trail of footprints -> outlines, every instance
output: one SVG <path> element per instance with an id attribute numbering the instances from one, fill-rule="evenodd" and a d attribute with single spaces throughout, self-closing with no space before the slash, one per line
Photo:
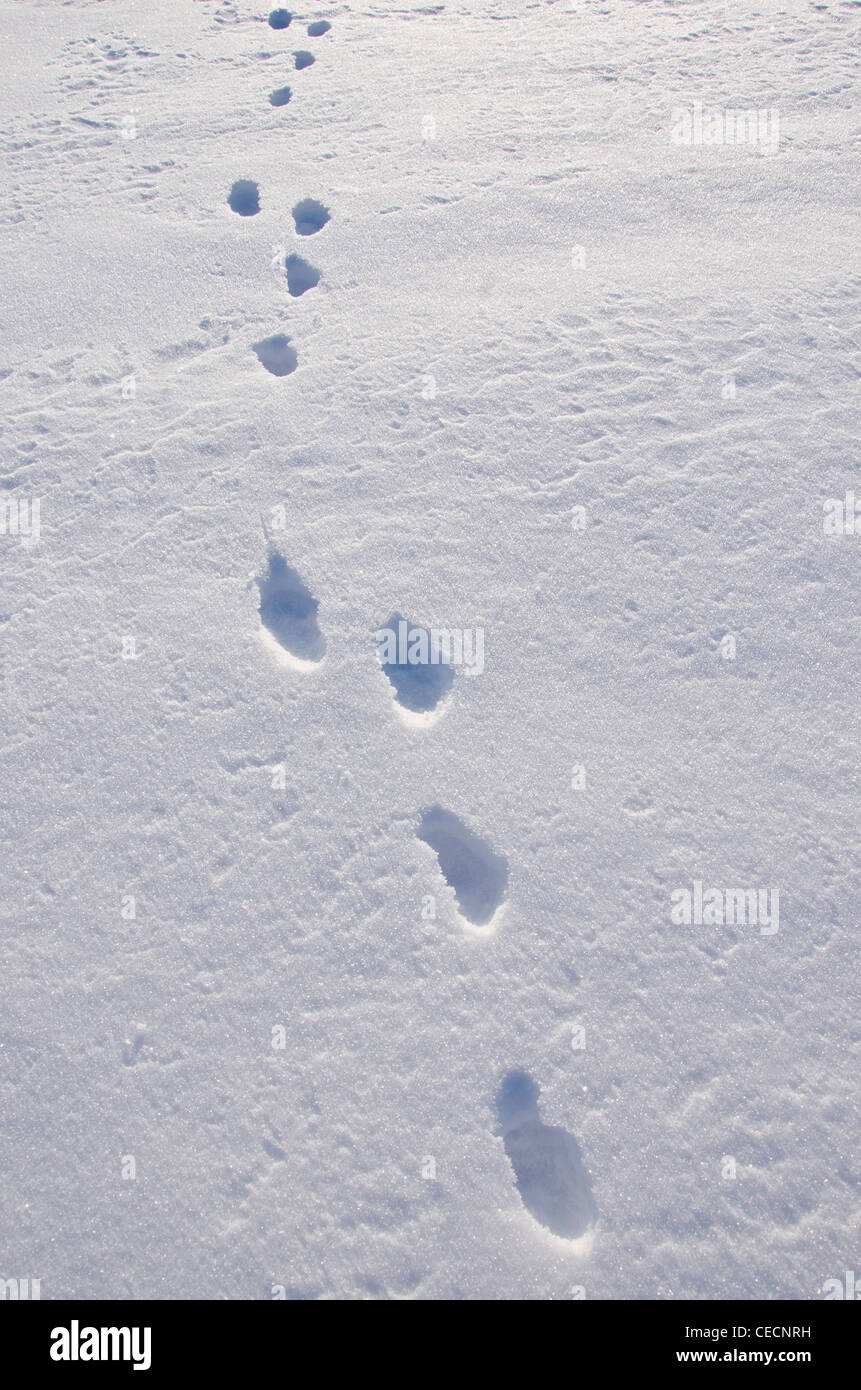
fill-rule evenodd
<path id="1" fill-rule="evenodd" d="M 543 1124 L 538 1109 L 539 1088 L 524 1071 L 511 1071 L 503 1080 L 496 1099 L 497 1134 L 501 1136 L 524 1207 L 539 1224 L 558 1237 L 574 1241 L 585 1234 L 597 1218 L 589 1180 L 576 1140 L 562 1128 Z M 474 933 L 491 934 L 508 888 L 508 861 L 454 813 L 436 804 L 420 812 L 416 836 L 435 854 L 444 881 L 452 889 L 463 926 Z M 270 543 L 266 566 L 257 579 L 261 636 L 275 658 L 295 669 L 309 671 L 323 661 L 327 643 L 317 621 L 319 604 L 299 574 Z M 391 653 L 378 656 L 381 670 L 390 683 L 394 705 L 406 724 L 428 728 L 445 709 L 456 679 L 453 667 L 433 653 L 433 632 L 393 612 L 385 628 L 404 637 Z M 287 335 L 278 333 L 251 345 L 261 365 L 276 377 L 295 372 L 299 358 Z M 321 272 L 295 252 L 285 258 L 284 267 L 289 295 L 299 297 L 320 284 Z M 316 199 L 304 198 L 291 209 L 297 237 L 315 236 L 330 220 L 330 211 Z M 227 199 L 232 212 L 245 218 L 260 212 L 259 187 L 253 180 L 235 180 Z M 293 18 L 287 9 L 274 9 L 267 19 L 272 30 L 287 30 Z M 268 100 L 273 107 L 287 106 L 292 97 L 290 86 L 272 90 Z M 407 656 L 412 642 L 426 643 L 431 659 L 416 663 Z M 293 54 L 295 69 L 301 71 L 315 62 L 312 53 L 301 49 Z M 327 21 L 308 24 L 308 36 L 320 37 L 332 28 Z"/>
<path id="2" fill-rule="evenodd" d="M 444 880 L 453 891 L 460 917 L 468 930 L 492 932 L 497 914 L 505 899 L 508 882 L 508 862 L 453 813 L 437 805 L 421 812 L 417 834 L 435 853 Z M 322 661 L 327 645 L 316 620 L 319 604 L 297 572 L 271 543 L 265 568 L 256 580 L 259 597 L 260 634 L 267 647 L 281 663 L 306 670 Z M 455 671 L 448 662 L 434 659 L 415 662 L 409 660 L 410 643 L 424 637 L 426 652 L 432 649 L 436 634 L 393 613 L 381 631 L 392 634 L 391 652 L 379 647 L 377 655 L 381 670 L 390 682 L 394 703 L 408 724 L 416 723 L 445 704 L 454 685 Z M 295 357 L 284 335 L 255 344 L 255 351 L 269 370 L 281 375 L 294 369 Z"/>
<path id="3" fill-rule="evenodd" d="M 287 335 L 278 333 L 251 345 L 261 365 L 270 373 L 279 377 L 291 374 L 298 367 L 298 354 Z M 298 298 L 319 284 L 322 272 L 301 257 L 293 253 L 283 260 L 288 292 L 292 298 Z M 304 198 L 292 210 L 296 235 L 304 238 L 317 234 L 330 220 L 330 210 L 314 198 Z M 258 184 L 251 179 L 242 178 L 233 182 L 227 200 L 230 209 L 240 217 L 256 216 L 260 211 L 260 193 Z M 270 13 L 268 23 L 273 30 L 286 30 L 291 24 L 293 16 L 287 9 L 277 8 Z M 288 105 L 293 94 L 290 86 L 286 85 L 272 91 L 269 95 L 269 104 L 276 108 Z M 315 63 L 314 55 L 305 49 L 293 52 L 295 69 L 301 71 Z M 332 28 L 328 21 L 318 21 L 307 25 L 307 33 L 313 37 L 322 36 Z"/>
<path id="4" fill-rule="evenodd" d="M 453 813 L 436 806 L 422 812 L 417 836 L 435 852 L 443 878 L 454 894 L 460 916 L 469 928 L 489 929 L 505 897 L 508 875 L 506 861 Z M 267 566 L 256 582 L 260 593 L 259 613 L 263 640 L 280 661 L 306 670 L 322 660 L 326 645 L 316 621 L 318 604 L 295 570 L 271 546 Z M 391 656 L 379 661 L 391 684 L 395 704 L 405 722 L 428 727 L 444 708 L 454 683 L 454 669 L 434 652 L 421 664 L 409 659 L 409 645 L 415 638 L 433 647 L 433 633 L 393 613 L 386 626 L 396 633 L 403 629 L 405 639 Z M 298 354 L 283 332 L 251 344 L 263 368 L 277 376 L 290 375 L 298 366 Z M 291 209 L 297 238 L 315 236 L 330 221 L 330 210 L 316 199 L 304 198 Z M 319 284 L 322 272 L 296 253 L 285 258 L 284 267 L 289 295 L 298 298 Z M 230 209 L 242 217 L 257 215 L 260 210 L 259 186 L 250 179 L 238 179 L 227 196 Z M 269 15 L 269 24 L 275 31 L 289 28 L 293 16 L 285 9 L 275 9 Z M 287 105 L 292 95 L 289 86 L 272 91 L 269 100 L 273 106 Z M 313 55 L 303 50 L 294 53 L 295 67 L 300 70 L 314 62 Z M 321 36 L 332 28 L 327 21 L 318 21 L 307 26 L 309 36 Z"/>
<path id="5" fill-rule="evenodd" d="M 531 1217 L 554 1236 L 571 1242 L 586 1236 L 597 1216 L 589 1179 L 576 1139 L 563 1128 L 543 1123 L 538 1108 L 539 1088 L 526 1073 L 515 1069 L 504 1078 L 496 1098 L 497 1134 L 502 1140 L 520 1198 Z M 508 887 L 508 861 L 452 811 L 435 804 L 420 813 L 416 835 L 436 856 L 443 879 L 453 891 L 461 919 L 468 930 L 476 934 L 490 934 Z M 308 670 L 323 661 L 327 645 L 317 620 L 319 605 L 303 579 L 270 543 L 266 565 L 257 579 L 261 636 L 280 661 L 295 668 Z M 382 672 L 391 682 L 394 702 L 407 711 L 422 713 L 437 706 L 449 693 L 455 677 L 450 665 L 413 664 L 379 660 Z M 387 630 L 397 632 L 402 623 L 409 637 L 424 631 L 395 613 L 388 619 Z"/>

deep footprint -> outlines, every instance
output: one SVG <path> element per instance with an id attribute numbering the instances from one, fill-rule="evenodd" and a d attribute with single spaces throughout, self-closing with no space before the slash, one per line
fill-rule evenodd
<path id="1" fill-rule="evenodd" d="M 250 180 L 242 179 L 234 182 L 232 186 L 227 200 L 231 210 L 243 217 L 256 215 L 260 211 L 259 192 L 258 185 Z"/>
<path id="2" fill-rule="evenodd" d="M 289 339 L 286 335 L 278 334 L 251 345 L 261 363 L 270 373 L 280 377 L 290 374 L 297 369 L 298 357 L 296 351 L 289 344 Z"/>
<path id="3" fill-rule="evenodd" d="M 289 103 L 292 93 L 288 85 L 270 92 L 269 101 L 272 106 L 276 107 L 280 107 Z"/>
<path id="4" fill-rule="evenodd" d="M 308 236 L 317 233 L 330 219 L 330 212 L 318 201 L 308 198 L 299 202 L 292 210 L 297 234 L 301 236 Z"/>
<path id="5" fill-rule="evenodd" d="M 439 660 L 440 652 L 432 640 L 429 630 L 410 623 L 395 612 L 388 620 L 387 624 L 376 633 L 381 666 L 393 686 L 396 701 L 404 709 L 414 714 L 429 713 L 437 707 L 451 689 L 454 677 L 452 666 Z"/>
<path id="6" fill-rule="evenodd" d="M 298 574 L 277 552 L 271 550 L 266 571 L 256 580 L 260 593 L 259 611 L 262 628 L 284 653 L 303 664 L 317 663 L 322 659 L 327 645 L 317 623 L 318 601 L 314 598 Z"/>
<path id="7" fill-rule="evenodd" d="M 511 1071 L 503 1081 L 496 1100 L 499 1132 L 503 1138 L 506 1153 L 513 1167 L 518 1191 L 529 1214 L 555 1235 L 574 1240 L 583 1235 L 594 1222 L 597 1215 L 589 1179 L 576 1140 L 562 1128 L 543 1124 L 538 1111 L 539 1088 L 524 1071 Z"/>
<path id="8" fill-rule="evenodd" d="M 291 296 L 298 297 L 314 287 L 320 282 L 321 272 L 297 255 L 293 254 L 286 258 L 285 266 L 288 289 Z"/>
<path id="9" fill-rule="evenodd" d="M 313 64 L 315 60 L 312 53 L 303 50 L 294 52 L 295 65 L 296 69 L 301 70 Z"/>
<path id="10" fill-rule="evenodd" d="M 279 30 L 287 28 L 290 24 L 292 19 L 292 15 L 287 9 L 280 8 L 272 11 L 269 16 L 268 23 L 274 29 Z"/>
<path id="11" fill-rule="evenodd" d="M 310 37 L 318 37 L 323 35 L 329 31 L 332 27 L 330 23 L 326 21 L 317 21 L 307 25 L 307 32 Z"/>
<path id="12" fill-rule="evenodd" d="M 444 878 L 455 893 L 460 914 L 473 926 L 486 928 L 503 901 L 507 887 L 508 871 L 506 860 L 450 812 L 436 806 L 423 811 L 418 836 L 436 852 Z"/>

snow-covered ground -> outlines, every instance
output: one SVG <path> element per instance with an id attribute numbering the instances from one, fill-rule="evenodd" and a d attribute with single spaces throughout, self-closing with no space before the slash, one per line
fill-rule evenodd
<path id="1" fill-rule="evenodd" d="M 4 151 L 0 595 L 2 881 L 0 1278 L 40 1278 L 42 1298 L 812 1298 L 858 1263 L 858 535 L 843 512 L 858 479 L 857 72 L 861 5 L 840 0 L 576 0 L 342 4 L 299 13 L 281 30 L 245 0 L 5 0 L 0 98 Z M 381 667 L 375 631 L 397 621 L 460 633 L 484 658 L 460 669 Z M 720 922 L 737 888 L 757 921 Z"/>

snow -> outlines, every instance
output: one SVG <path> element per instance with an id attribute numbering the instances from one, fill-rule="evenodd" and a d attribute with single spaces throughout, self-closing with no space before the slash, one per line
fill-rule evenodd
<path id="1" fill-rule="evenodd" d="M 41 1278 L 42 1298 L 417 1298 L 812 1298 L 858 1259 L 857 533 L 825 534 L 822 506 L 857 487 L 857 120 L 852 113 L 861 5 L 800 0 L 600 0 L 330 5 L 273 30 L 267 10 L 233 0 L 23 2 L 4 5 L 5 269 L 0 388 L 5 404 L 3 511 L 0 665 L 3 687 L 0 1224 L 5 1278 Z M 441 702 L 412 710 L 379 660 L 374 634 L 395 615 L 418 627 L 484 633 L 483 671 L 457 671 Z M 780 928 L 672 922 L 672 893 L 694 886 L 779 892 Z M 671 139 L 674 109 L 693 119 L 697 101 L 709 112 L 779 112 L 779 142 L 684 144 Z M 22 509 L 39 500 L 37 536 Z"/>

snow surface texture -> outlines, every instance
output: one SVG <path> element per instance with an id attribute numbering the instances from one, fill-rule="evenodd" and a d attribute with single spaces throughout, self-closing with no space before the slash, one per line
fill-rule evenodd
<path id="1" fill-rule="evenodd" d="M 240 0 L 38 3 L 3 3 L 6 295 L 0 373 L 5 406 L 0 621 L 3 692 L 0 1277 L 42 1279 L 42 1297 L 341 1298 L 821 1298 L 824 1281 L 858 1266 L 857 1066 L 857 534 L 825 534 L 822 505 L 857 486 L 857 122 L 852 113 L 861 6 L 841 0 L 374 3 L 293 14 L 285 29 Z M 380 664 L 372 634 L 394 613 L 422 626 L 484 632 L 484 670 L 423 689 Z M 674 922 L 673 893 L 693 887 L 779 891 L 779 927 Z M 779 144 L 675 143 L 673 111 L 704 107 L 779 111 Z"/>

